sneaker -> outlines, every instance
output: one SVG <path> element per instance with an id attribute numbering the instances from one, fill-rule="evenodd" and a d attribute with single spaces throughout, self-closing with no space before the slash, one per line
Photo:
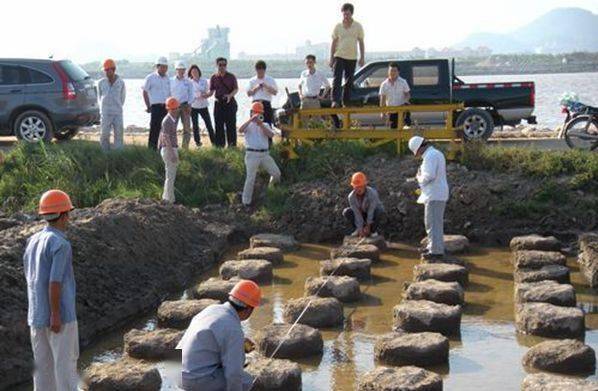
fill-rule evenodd
<path id="1" fill-rule="evenodd" d="M 380 235 L 376 232 L 373 232 L 370 236 L 372 238 L 376 238 Z"/>
<path id="2" fill-rule="evenodd" d="M 357 237 L 359 234 L 359 230 L 356 230 L 349 236 L 353 237 Z"/>

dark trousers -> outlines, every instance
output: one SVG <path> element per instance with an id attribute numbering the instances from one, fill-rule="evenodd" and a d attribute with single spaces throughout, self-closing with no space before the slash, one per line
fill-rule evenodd
<path id="1" fill-rule="evenodd" d="M 150 106 L 150 130 L 148 142 L 148 147 L 154 150 L 157 150 L 158 141 L 163 119 L 167 114 L 166 108 L 164 104 L 154 104 Z"/>
<path id="2" fill-rule="evenodd" d="M 237 104 L 235 100 L 231 100 L 229 104 L 224 100 L 216 100 L 214 108 L 215 130 L 215 147 L 225 147 L 225 136 L 226 138 L 226 144 L 230 147 L 236 146 L 237 138 L 236 120 Z"/>
<path id="3" fill-rule="evenodd" d="M 373 221 L 371 227 L 371 233 L 377 232 L 379 226 L 384 215 L 384 210 L 379 207 L 375 209 Z M 344 217 L 352 228 L 354 230 L 356 229 L 355 220 L 355 214 L 351 208 L 345 208 L 343 211 L 343 215 Z M 367 212 L 362 214 L 364 223 L 367 223 Z"/>
<path id="4" fill-rule="evenodd" d="M 264 108 L 264 122 L 267 123 L 272 126 L 273 124 L 273 111 L 272 106 L 270 101 L 264 100 L 257 100 L 253 102 L 260 102 L 263 104 Z M 272 145 L 272 138 L 268 137 L 269 143 L 270 148 Z M 251 111 L 250 114 L 251 116 Z"/>
<path id="5" fill-rule="evenodd" d="M 334 58 L 332 92 L 332 100 L 338 105 L 342 104 L 348 105 L 350 98 L 350 92 L 353 81 L 357 60 L 350 60 L 336 57 Z M 343 85 L 343 74 L 344 76 L 344 88 Z"/>
<path id="6" fill-rule="evenodd" d="M 215 143 L 215 137 L 214 130 L 208 108 L 192 108 L 191 115 L 192 124 L 193 130 L 194 140 L 197 145 L 201 145 L 201 141 L 199 129 L 199 117 L 200 115 L 205 125 L 208 132 L 210 141 L 213 146 Z"/>
<path id="7" fill-rule="evenodd" d="M 398 128 L 398 113 L 391 113 L 389 116 L 390 126 L 393 130 Z M 404 118 L 404 124 L 408 126 L 411 125 L 411 120 L 410 113 L 406 111 Z"/>

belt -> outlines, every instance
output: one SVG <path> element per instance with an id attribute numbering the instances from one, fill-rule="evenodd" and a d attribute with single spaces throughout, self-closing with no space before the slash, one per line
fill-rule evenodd
<path id="1" fill-rule="evenodd" d="M 304 96 L 304 99 L 318 99 L 318 96 Z"/>
<path id="2" fill-rule="evenodd" d="M 246 148 L 246 151 L 251 152 L 268 152 L 268 149 L 258 149 Z"/>
<path id="3" fill-rule="evenodd" d="M 153 103 L 155 104 L 151 104 L 151 106 L 158 106 L 165 107 L 165 104 L 163 103 Z"/>

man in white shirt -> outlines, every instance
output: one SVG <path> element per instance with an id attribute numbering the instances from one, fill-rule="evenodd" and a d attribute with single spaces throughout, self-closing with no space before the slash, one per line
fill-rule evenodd
<path id="1" fill-rule="evenodd" d="M 142 87 L 143 93 L 143 97 L 146 107 L 146 112 L 150 113 L 151 117 L 150 122 L 150 129 L 148 141 L 148 146 L 152 149 L 157 150 L 158 140 L 163 119 L 167 113 L 165 104 L 166 100 L 170 95 L 170 81 L 167 75 L 168 65 L 168 60 L 164 57 L 159 57 L 155 65 L 156 71 L 146 76 L 144 83 Z"/>
<path id="2" fill-rule="evenodd" d="M 420 204 L 424 204 L 424 215 L 425 225 L 428 241 L 427 247 L 422 256 L 426 259 L 442 259 L 444 255 L 444 239 L 443 234 L 444 214 L 449 195 L 449 189 L 446 174 L 446 163 L 444 155 L 440 151 L 436 149 L 425 139 L 419 136 L 413 136 L 408 143 L 409 148 L 415 156 L 422 157 L 423 160 L 416 177 L 421 193 L 417 201 Z"/>
<path id="3" fill-rule="evenodd" d="M 106 77 L 101 79 L 98 83 L 98 92 L 101 110 L 101 132 L 100 143 L 103 150 L 106 151 L 110 150 L 110 136 L 112 129 L 114 132 L 114 149 L 122 149 L 124 144 L 123 107 L 126 96 L 126 91 L 125 84 L 122 78 L 115 73 L 116 65 L 112 59 L 108 59 L 103 62 L 103 67 Z"/>
<path id="4" fill-rule="evenodd" d="M 264 122 L 272 126 L 273 122 L 273 112 L 271 103 L 272 99 L 278 92 L 278 88 L 275 79 L 274 79 L 266 74 L 267 64 L 262 60 L 258 60 L 255 65 L 256 75 L 250 79 L 247 94 L 252 100 L 252 102 L 261 102 L 264 108 Z M 272 146 L 272 139 L 269 137 L 269 145 Z"/>
<path id="5" fill-rule="evenodd" d="M 321 108 L 321 100 L 327 96 L 330 90 L 330 83 L 324 74 L 318 71 L 315 66 L 316 62 L 316 57 L 310 54 L 305 57 L 306 70 L 302 71 L 299 82 L 299 94 L 302 109 L 317 109 Z"/>
<path id="6" fill-rule="evenodd" d="M 394 62 L 390 62 L 388 70 L 388 78 L 383 81 L 380 87 L 379 93 L 380 103 L 380 107 L 391 106 L 401 106 L 409 103 L 410 97 L 410 88 L 406 80 L 399 76 L 399 65 Z M 396 129 L 398 126 L 398 113 L 390 113 L 389 117 L 391 128 Z M 381 113 L 382 117 L 385 118 L 387 114 Z"/>
<path id="7" fill-rule="evenodd" d="M 270 175 L 270 185 L 280 181 L 281 172 L 274 160 L 269 153 L 268 139 L 274 136 L 274 132 L 270 126 L 263 119 L 264 108 L 261 102 L 253 102 L 251 110 L 251 117 L 239 129 L 239 133 L 245 133 L 245 147 L 246 153 L 245 157 L 246 173 L 246 178 L 242 195 L 242 203 L 247 209 L 251 205 L 255 181 L 258 170 L 262 166 Z"/>
<path id="8" fill-rule="evenodd" d="M 181 121 L 183 125 L 183 130 L 182 149 L 188 149 L 191 136 L 191 103 L 195 100 L 193 83 L 191 81 L 185 74 L 186 66 L 182 61 L 178 61 L 175 63 L 176 75 L 171 78 L 171 96 L 175 98 L 179 103 L 179 113 Z"/>

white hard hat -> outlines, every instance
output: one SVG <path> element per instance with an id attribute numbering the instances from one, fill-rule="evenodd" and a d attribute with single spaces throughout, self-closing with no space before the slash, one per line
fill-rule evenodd
<path id="1" fill-rule="evenodd" d="M 414 136 L 409 140 L 408 145 L 409 149 L 411 150 L 414 155 L 415 155 L 423 143 L 424 142 L 424 138 L 420 136 Z"/>
<path id="2" fill-rule="evenodd" d="M 186 69 L 186 66 L 184 62 L 179 60 L 175 64 L 175 69 Z"/>
<path id="3" fill-rule="evenodd" d="M 168 61 L 166 57 L 162 56 L 156 60 L 155 65 L 168 65 Z"/>

